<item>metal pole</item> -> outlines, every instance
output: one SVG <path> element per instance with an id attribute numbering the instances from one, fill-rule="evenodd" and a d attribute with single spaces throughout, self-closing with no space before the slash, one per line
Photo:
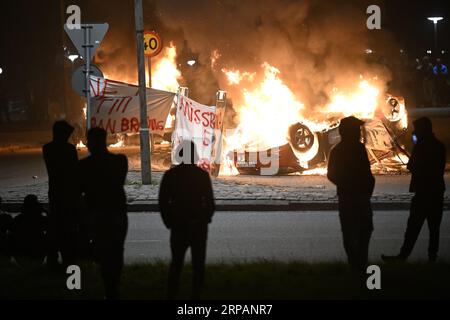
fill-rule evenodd
<path id="1" fill-rule="evenodd" d="M 85 86 L 86 104 L 87 102 L 86 111 L 86 127 L 88 131 L 91 126 L 90 122 L 91 114 L 91 110 L 90 87 L 90 72 L 91 74 L 90 65 L 90 51 L 93 46 L 90 42 L 91 40 L 90 38 L 92 26 L 90 25 L 84 25 L 82 27 L 84 31 L 84 46 L 83 44 L 84 50 L 85 70 L 84 70 L 86 82 L 85 80 Z"/>
<path id="2" fill-rule="evenodd" d="M 149 88 L 152 88 L 152 74 L 151 57 L 149 56 L 147 56 L 148 75 L 149 81 Z M 152 153 L 154 150 L 154 138 L 153 133 L 150 133 L 150 143 L 151 147 L 150 152 Z"/>
<path id="3" fill-rule="evenodd" d="M 438 33 L 437 26 L 437 22 L 435 22 L 434 25 L 434 34 L 435 50 L 435 56 L 437 59 L 438 55 L 438 40 L 437 31 Z"/>
<path id="4" fill-rule="evenodd" d="M 210 174 L 213 176 L 217 177 L 220 171 L 222 151 L 223 141 L 223 124 L 225 113 L 227 92 L 222 90 L 218 90 L 216 94 L 216 118 L 214 134 L 215 134 L 215 143 L 212 150 L 212 164 Z"/>
<path id="5" fill-rule="evenodd" d="M 140 139 L 141 161 L 141 170 L 142 184 L 147 185 L 151 183 L 151 163 L 149 139 L 149 134 L 147 114 L 146 88 L 144 50 L 143 25 L 143 15 L 142 0 L 135 0 L 135 18 L 136 32 L 137 50 L 138 72 L 140 107 Z"/>
<path id="6" fill-rule="evenodd" d="M 147 56 L 147 64 L 148 70 L 149 84 L 149 88 L 152 88 L 152 74 L 151 57 L 149 56 Z"/>
<path id="7" fill-rule="evenodd" d="M 64 58 L 62 66 L 63 82 L 63 91 L 62 110 L 63 115 L 64 113 L 64 118 L 67 118 L 67 93 L 67 80 L 65 64 L 65 57 Z M 64 25 L 64 8 L 65 8 L 64 4 L 64 0 L 60 0 L 60 14 L 61 24 Z M 61 33 L 61 44 L 63 48 L 65 47 L 64 28 Z"/>
<path id="8" fill-rule="evenodd" d="M 176 137 L 177 131 L 177 127 L 178 121 L 177 114 L 180 102 L 180 96 L 184 95 L 182 96 L 188 97 L 188 95 L 189 91 L 187 87 L 179 87 L 177 93 L 177 100 L 175 114 L 175 118 L 174 125 L 171 138 L 171 147 L 172 151 L 171 154 L 171 158 L 172 165 L 176 165 L 180 164 L 175 161 L 176 157 L 174 157 L 174 149 L 177 136 Z"/>

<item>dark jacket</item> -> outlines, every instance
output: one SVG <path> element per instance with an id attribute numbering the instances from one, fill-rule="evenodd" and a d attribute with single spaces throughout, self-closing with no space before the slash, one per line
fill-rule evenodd
<path id="1" fill-rule="evenodd" d="M 35 211 L 37 212 L 26 212 L 20 214 L 13 219 L 11 230 L 13 251 L 17 254 L 24 255 L 34 258 L 43 259 L 47 251 L 47 241 L 48 221 L 47 217 L 43 215 L 43 212 Z"/>
<path id="2" fill-rule="evenodd" d="M 94 215 L 94 219 L 112 218 L 114 216 L 122 218 L 126 216 L 126 196 L 124 186 L 128 169 L 128 161 L 126 156 L 121 154 L 113 154 L 106 151 L 104 154 L 96 155 L 91 155 L 79 161 L 79 168 L 81 179 L 81 190 L 84 192 L 88 211 Z"/>
<path id="3" fill-rule="evenodd" d="M 359 197 L 365 197 L 370 198 L 373 192 L 375 181 L 370 169 L 370 164 L 365 146 L 358 141 L 342 141 L 331 150 L 328 162 L 328 169 L 327 178 L 337 186 L 337 194 L 341 197 Z"/>
<path id="4" fill-rule="evenodd" d="M 64 201 L 77 196 L 79 188 L 77 169 L 78 165 L 78 158 L 75 146 L 64 141 L 55 140 L 43 146 L 43 154 L 49 179 L 49 192 L 50 202 L 56 199 L 59 200 Z"/>
<path id="5" fill-rule="evenodd" d="M 412 174 L 410 186 L 410 192 L 423 193 L 442 193 L 445 189 L 445 182 L 443 177 L 446 163 L 446 151 L 445 146 L 433 135 L 431 135 L 427 138 L 423 139 L 419 139 L 417 143 L 414 147 L 409 161 L 407 167 Z"/>
<path id="6" fill-rule="evenodd" d="M 159 195 L 159 204 L 162 218 L 165 225 L 169 228 L 195 221 L 203 223 L 210 223 L 215 209 L 213 191 L 209 174 L 195 165 L 185 164 L 181 164 L 172 168 L 166 172 L 162 178 Z"/>

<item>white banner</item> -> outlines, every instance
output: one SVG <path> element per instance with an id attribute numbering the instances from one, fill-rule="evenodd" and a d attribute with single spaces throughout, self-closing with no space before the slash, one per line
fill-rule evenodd
<path id="1" fill-rule="evenodd" d="M 185 140 L 190 140 L 194 142 L 196 147 L 199 158 L 198 166 L 209 172 L 211 160 L 212 147 L 214 143 L 214 133 L 216 117 L 214 106 L 207 106 L 200 104 L 195 101 L 184 96 L 180 95 L 180 97 L 177 105 L 175 130 L 172 137 L 172 164 L 178 164 L 175 158 L 175 152 L 180 144 Z"/>
<path id="2" fill-rule="evenodd" d="M 92 127 L 100 127 L 104 129 L 109 133 L 138 133 L 140 128 L 140 112 L 139 93 L 138 86 L 102 78 L 91 76 L 90 83 L 90 88 L 92 100 L 90 122 Z M 151 132 L 156 134 L 163 135 L 166 121 L 174 100 L 175 93 L 168 92 L 156 89 L 146 88 L 147 104 L 148 127 Z"/>

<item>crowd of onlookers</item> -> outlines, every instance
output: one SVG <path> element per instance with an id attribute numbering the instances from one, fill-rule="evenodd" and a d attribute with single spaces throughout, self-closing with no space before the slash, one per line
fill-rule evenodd
<path id="1" fill-rule="evenodd" d="M 114 299 L 119 296 L 119 284 L 124 261 L 124 246 L 128 225 L 126 194 L 124 188 L 128 167 L 128 161 L 126 155 L 110 153 L 107 148 L 107 132 L 100 128 L 90 128 L 87 133 L 87 145 L 90 155 L 80 160 L 74 145 L 68 142 L 75 129 L 63 119 L 53 124 L 53 140 L 43 146 L 42 151 L 49 179 L 48 210 L 44 210 L 35 195 L 27 195 L 24 200 L 20 214 L 14 217 L 5 213 L 0 214 L 0 262 L 13 263 L 25 269 L 44 266 L 52 273 L 64 272 L 70 266 L 85 261 L 94 261 L 98 264 L 105 291 L 105 298 Z M 197 166 L 198 156 L 193 142 L 183 141 L 177 153 L 181 164 L 167 171 L 160 183 L 159 204 L 163 222 L 171 231 L 171 244 L 172 260 L 169 268 L 167 297 L 173 299 L 177 294 L 186 251 L 190 246 L 192 255 L 193 277 L 192 298 L 199 298 L 203 284 L 205 266 L 207 231 L 214 212 L 214 200 L 211 181 L 208 173 Z"/>
<path id="2" fill-rule="evenodd" d="M 447 67 L 444 63 L 441 58 L 433 59 L 427 56 L 426 56 L 421 59 L 416 59 L 416 78 L 419 82 L 422 88 L 417 91 L 419 104 L 424 106 L 443 107 L 447 106 L 450 102 L 449 90 L 450 86 Z"/>
<path id="3" fill-rule="evenodd" d="M 423 107 L 446 107 L 450 106 L 450 80 L 446 63 L 444 57 L 436 57 L 424 56 L 421 58 L 411 58 L 405 52 L 401 56 L 395 59 L 375 61 L 385 66 L 390 71 L 392 78 L 388 85 L 389 92 L 402 96 L 406 99 L 406 104 L 408 108 Z"/>
<path id="4" fill-rule="evenodd" d="M 50 269 L 59 268 L 59 254 L 63 268 L 75 264 L 82 259 L 95 260 L 99 266 L 105 289 L 105 298 L 118 299 L 121 273 L 124 262 L 124 245 L 128 227 L 127 204 L 124 186 L 128 168 L 126 155 L 109 153 L 106 143 L 107 132 L 100 128 L 91 128 L 87 134 L 87 144 L 90 154 L 86 158 L 79 160 L 74 145 L 67 142 L 74 129 L 66 121 L 56 121 L 53 127 L 53 140 L 42 148 L 49 178 L 49 209 L 46 214 L 35 195 L 27 195 L 24 200 L 21 213 L 14 218 L 6 214 L 0 214 L 0 257 L 11 262 L 12 258 L 23 267 L 32 264 L 46 264 Z M 191 141 L 185 140 L 175 152 L 179 164 L 166 171 L 160 183 L 159 204 L 162 221 L 170 231 L 171 262 L 169 268 L 167 286 L 167 299 L 177 297 L 186 249 L 191 248 L 193 272 L 192 298 L 199 299 L 203 287 L 208 231 L 215 209 L 213 190 L 209 174 L 198 167 L 198 156 L 195 144 Z M 357 276 L 365 277 L 368 264 L 369 245 L 373 229 L 373 218 L 371 199 L 375 184 L 375 179 L 371 172 L 367 151 L 361 141 L 361 120 L 351 116 L 341 120 L 339 127 L 341 142 L 334 147 L 329 156 L 327 178 L 337 186 L 339 216 L 342 230 L 344 247 L 349 263 Z M 439 248 L 440 226 L 442 220 L 445 183 L 443 178 L 446 162 L 446 148 L 435 136 L 430 118 L 423 117 L 413 121 L 414 133 L 417 139 L 407 166 L 411 173 L 410 192 L 414 193 L 403 244 L 398 255 L 381 255 L 384 261 L 405 261 L 411 253 L 425 221 L 427 221 L 429 230 L 428 262 L 437 262 Z"/>

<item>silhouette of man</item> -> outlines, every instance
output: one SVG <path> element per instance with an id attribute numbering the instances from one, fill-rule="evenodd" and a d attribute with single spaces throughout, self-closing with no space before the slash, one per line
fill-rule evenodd
<path id="1" fill-rule="evenodd" d="M 81 188 L 84 193 L 88 212 L 91 217 L 95 259 L 99 264 L 105 288 L 105 299 L 118 299 L 120 278 L 124 261 L 124 244 L 128 227 L 126 200 L 124 185 L 128 169 L 128 161 L 126 156 L 121 154 L 113 154 L 108 151 L 106 143 L 107 134 L 105 130 L 100 128 L 93 128 L 88 131 L 87 146 L 91 154 L 80 161 Z"/>
<path id="2" fill-rule="evenodd" d="M 208 225 L 211 221 L 215 208 L 212 186 L 209 174 L 197 166 L 198 156 L 193 141 L 184 140 L 177 151 L 179 165 L 172 168 L 165 173 L 162 179 L 159 194 L 159 203 L 162 219 L 166 227 L 171 230 L 170 242 L 172 257 L 169 271 L 168 284 L 168 298 L 173 299 L 177 294 L 186 251 L 190 246 L 193 269 L 193 276 L 192 299 L 199 299 L 203 285 L 205 265 Z"/>
<path id="3" fill-rule="evenodd" d="M 68 140 L 74 129 L 70 124 L 62 120 L 54 122 L 53 129 L 53 140 L 43 146 L 43 154 L 49 179 L 49 188 L 48 192 L 49 202 L 49 235 L 50 247 L 47 262 L 50 267 L 56 267 L 58 264 L 58 253 L 59 251 L 64 265 L 68 265 L 73 264 L 76 257 L 76 231 L 77 227 L 76 216 L 76 211 L 79 199 L 79 186 L 77 170 L 78 162 L 78 158 L 75 146 L 69 143 Z"/>
<path id="4" fill-rule="evenodd" d="M 12 250 L 13 256 L 18 263 L 23 266 L 28 266 L 34 264 L 42 264 L 47 253 L 48 249 L 47 235 L 48 225 L 48 220 L 44 213 L 45 213 L 36 195 L 27 195 L 24 200 L 21 213 L 13 219 L 11 230 L 12 244 Z"/>
<path id="5" fill-rule="evenodd" d="M 430 262 L 436 262 L 439 246 L 439 236 L 440 228 L 443 212 L 443 197 L 445 189 L 445 182 L 443 177 L 446 163 L 446 150 L 444 145 L 434 136 L 430 119 L 426 117 L 422 117 L 413 122 L 414 128 L 414 133 L 417 138 L 417 142 L 413 148 L 412 154 L 407 166 L 411 173 L 410 191 L 415 193 L 412 199 L 405 237 L 400 252 L 397 256 L 390 256 L 382 255 L 383 261 L 406 260 L 411 253 L 425 220 L 427 220 L 429 231 L 429 237 L 428 256 Z"/>
<path id="6" fill-rule="evenodd" d="M 2 199 L 0 196 L 0 262 L 5 261 L 9 262 L 11 257 L 10 246 L 10 234 L 12 226 L 13 218 L 2 210 Z"/>
<path id="7" fill-rule="evenodd" d="M 341 120 L 339 127 L 339 132 L 342 140 L 331 151 L 328 163 L 328 171 L 327 176 L 330 181 L 334 183 L 337 187 L 339 214 L 343 236 L 344 248 L 346 252 L 350 266 L 356 271 L 365 273 L 368 261 L 368 251 L 371 234 L 373 230 L 372 213 L 370 199 L 372 195 L 375 181 L 370 169 L 370 164 L 365 147 L 360 141 L 361 132 L 360 128 L 363 122 L 352 116 Z"/>

